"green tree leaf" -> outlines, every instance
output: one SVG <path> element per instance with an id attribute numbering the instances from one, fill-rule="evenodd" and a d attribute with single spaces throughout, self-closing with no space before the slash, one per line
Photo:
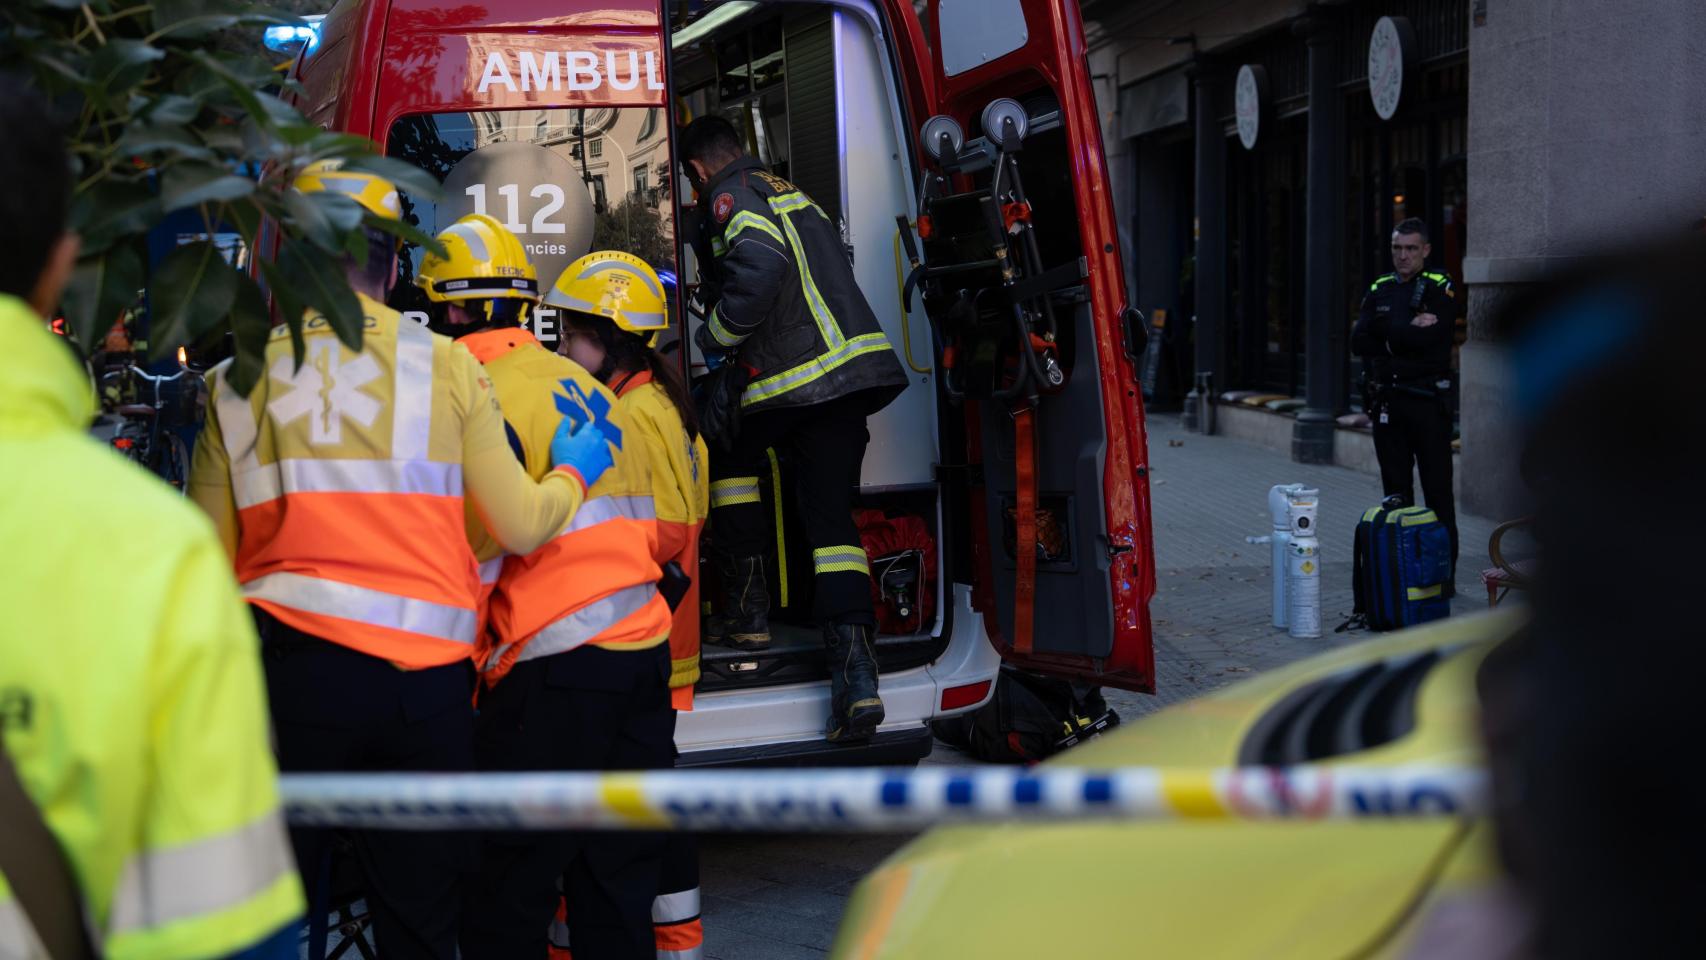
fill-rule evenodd
<path id="1" fill-rule="evenodd" d="M 151 104 L 136 112 L 146 116 L 151 123 L 162 125 L 185 125 L 193 123 L 199 115 L 203 105 L 193 98 L 174 94 L 166 94 L 147 102 Z"/>
<path id="2" fill-rule="evenodd" d="M 299 370 L 305 357 L 305 343 L 303 327 L 307 305 L 287 276 L 280 263 L 263 260 L 259 263 L 269 291 L 277 304 L 279 313 L 286 321 L 292 341 L 294 365 Z"/>
<path id="3" fill-rule="evenodd" d="M 340 260 L 304 243 L 287 243 L 280 254 L 279 261 L 284 283 L 309 306 L 319 311 L 327 320 L 341 341 L 353 350 L 361 350 L 363 340 L 364 314 L 359 300 L 351 288 Z"/>
<path id="4" fill-rule="evenodd" d="M 388 219 L 369 214 L 365 218 L 366 225 L 396 236 L 404 242 L 440 256 L 448 256 L 447 250 L 437 238 L 422 231 L 415 226 L 404 221 Z"/>
<path id="5" fill-rule="evenodd" d="M 212 201 L 230 201 L 245 197 L 254 192 L 255 182 L 247 178 L 234 175 L 224 168 L 200 164 L 180 163 L 167 168 L 163 174 L 161 200 L 164 211 L 168 212 Z"/>
<path id="6" fill-rule="evenodd" d="M 83 259 L 77 264 L 67 289 L 63 308 L 73 336 L 86 351 L 93 350 L 102 336 L 126 309 L 134 305 L 145 280 L 142 259 L 133 243 L 109 249 L 105 254 Z"/>
<path id="7" fill-rule="evenodd" d="M 85 255 L 98 253 L 127 237 L 133 238 L 150 230 L 163 216 L 158 197 L 146 182 L 120 180 L 110 177 L 99 182 L 74 200 L 69 221 L 71 229 L 81 234 Z"/>
<path id="8" fill-rule="evenodd" d="M 240 276 L 226 261 L 212 242 L 203 240 L 179 246 L 164 258 L 150 283 L 151 307 L 150 345 L 152 358 L 164 357 L 179 345 L 193 341 L 228 317 L 237 293 Z"/>
<path id="9" fill-rule="evenodd" d="M 91 60 L 89 75 L 89 91 L 92 96 L 109 100 L 127 93 L 147 76 L 150 65 L 166 56 L 166 52 L 141 40 L 115 38 L 110 40 L 95 53 Z"/>
<path id="10" fill-rule="evenodd" d="M 271 336 L 271 319 L 266 299 L 259 286 L 250 277 L 240 276 L 231 311 L 231 328 L 233 335 L 234 360 L 228 374 L 228 384 L 242 396 L 247 397 L 264 370 L 265 350 Z"/>
<path id="11" fill-rule="evenodd" d="M 307 195 L 294 190 L 286 190 L 284 194 L 284 204 L 295 226 L 308 241 L 323 250 L 334 253 L 342 248 L 347 231 L 340 233 L 335 227 L 325 211 Z"/>
<path id="12" fill-rule="evenodd" d="M 129 125 L 115 147 L 121 156 L 137 156 L 166 155 L 197 160 L 212 161 L 215 157 L 215 152 L 204 145 L 182 125 L 171 125 L 150 123 Z"/>
<path id="13" fill-rule="evenodd" d="M 371 173 L 389 180 L 399 189 L 425 199 L 436 201 L 444 196 L 441 183 L 429 173 L 408 162 L 374 153 L 353 155 L 345 160 L 343 169 Z"/>
<path id="14" fill-rule="evenodd" d="M 261 24 L 297 21 L 291 17 L 256 11 L 247 0 L 4 0 L 0 23 L 0 64 L 26 72 L 33 86 L 65 111 L 76 180 L 70 223 L 84 239 L 84 257 L 65 303 L 80 337 L 93 340 L 133 301 L 140 284 L 150 284 L 156 349 L 169 352 L 180 341 L 211 342 L 230 332 L 239 340 L 245 379 L 257 375 L 267 306 L 286 317 L 300 363 L 303 313 L 311 304 L 327 314 L 346 343 L 360 343 L 360 312 L 341 265 L 345 250 L 367 251 L 362 210 L 334 194 L 290 201 L 289 173 L 314 159 L 334 156 L 387 177 L 422 198 L 440 194 L 433 177 L 379 156 L 368 138 L 320 130 L 283 99 L 302 88 L 261 45 Z M 232 270 L 205 241 L 172 252 L 150 279 L 144 239 L 170 211 L 199 207 L 209 220 L 235 228 L 258 256 L 263 235 L 288 250 L 279 264 L 261 263 L 265 287 Z M 286 14 L 323 12 L 333 0 L 268 0 Z M 417 235 L 399 226 L 392 231 L 421 243 Z"/>

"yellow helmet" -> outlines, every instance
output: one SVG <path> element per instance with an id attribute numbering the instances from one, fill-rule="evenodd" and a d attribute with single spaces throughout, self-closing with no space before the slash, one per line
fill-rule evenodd
<path id="1" fill-rule="evenodd" d="M 495 218 L 482 214 L 468 214 L 439 233 L 437 239 L 446 249 L 445 257 L 427 251 L 422 261 L 416 280 L 430 300 L 437 302 L 498 299 L 521 299 L 534 304 L 539 302 L 538 276 L 521 241 Z"/>
<path id="2" fill-rule="evenodd" d="M 357 171 L 343 171 L 341 160 L 330 159 L 316 162 L 306 167 L 297 177 L 293 185 L 301 193 L 334 192 L 349 196 L 369 212 L 384 219 L 401 220 L 402 214 L 396 188 L 389 180 L 374 174 Z"/>
<path id="3" fill-rule="evenodd" d="M 620 329 L 640 335 L 650 345 L 658 332 L 669 327 L 663 287 L 656 273 L 644 260 L 625 252 L 606 250 L 589 253 L 570 264 L 558 278 L 553 288 L 543 299 L 547 305 L 608 318 Z"/>

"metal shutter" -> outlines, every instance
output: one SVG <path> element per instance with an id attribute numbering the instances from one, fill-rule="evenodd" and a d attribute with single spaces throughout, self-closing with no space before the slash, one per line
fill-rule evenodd
<path id="1" fill-rule="evenodd" d="M 792 21 L 785 26 L 785 82 L 789 132 L 790 179 L 799 186 L 837 223 L 842 222 L 842 185 L 840 131 L 833 17 L 824 12 Z"/>

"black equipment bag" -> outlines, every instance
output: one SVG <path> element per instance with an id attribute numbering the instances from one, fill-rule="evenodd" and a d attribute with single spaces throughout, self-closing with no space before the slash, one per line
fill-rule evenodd
<path id="1" fill-rule="evenodd" d="M 1103 700 L 1099 687 L 1035 675 L 1004 664 L 996 680 L 994 696 L 987 704 L 965 715 L 932 722 L 932 729 L 937 738 L 984 761 L 1002 763 L 1035 763 L 1117 726 L 1120 718 Z"/>

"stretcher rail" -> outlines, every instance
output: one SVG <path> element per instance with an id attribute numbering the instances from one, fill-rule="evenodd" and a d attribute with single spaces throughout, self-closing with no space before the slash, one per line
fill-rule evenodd
<path id="1" fill-rule="evenodd" d="M 1473 767 L 1416 766 L 1371 768 L 1320 766 L 1185 769 L 1136 767 L 1099 770 L 1053 766 L 1027 769 L 998 767 L 863 768 L 759 771 L 677 770 L 633 773 L 413 774 L 296 774 L 280 777 L 285 810 L 292 825 L 417 830 L 681 829 L 699 831 L 894 832 L 954 823 L 1188 820 L 1373 819 L 1475 816 L 1488 808 L 1486 773 Z"/>

